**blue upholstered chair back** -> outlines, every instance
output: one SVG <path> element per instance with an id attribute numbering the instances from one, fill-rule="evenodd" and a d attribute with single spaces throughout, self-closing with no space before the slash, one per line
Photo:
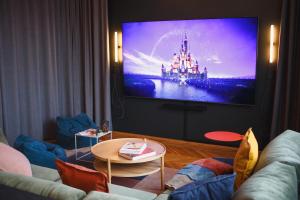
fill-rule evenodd
<path id="1" fill-rule="evenodd" d="M 86 130 L 90 128 L 98 129 L 98 126 L 92 121 L 88 115 L 84 113 L 80 113 L 79 115 L 72 117 L 57 117 L 56 120 L 58 128 L 58 132 L 57 137 L 58 143 L 63 147 L 67 149 L 74 149 L 74 134 Z M 79 148 L 89 146 L 90 143 L 89 138 L 79 137 L 78 138 L 77 143 Z M 93 141 L 94 145 L 95 141 Z"/>

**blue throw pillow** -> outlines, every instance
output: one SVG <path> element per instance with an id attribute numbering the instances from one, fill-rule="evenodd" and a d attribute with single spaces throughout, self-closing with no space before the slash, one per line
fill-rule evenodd
<path id="1" fill-rule="evenodd" d="M 182 187 L 176 190 L 171 193 L 168 199 L 171 200 L 230 200 L 232 196 L 233 192 L 233 188 L 235 176 L 235 174 L 229 174 L 225 175 L 221 175 L 209 178 L 204 181 L 196 181 Z"/>

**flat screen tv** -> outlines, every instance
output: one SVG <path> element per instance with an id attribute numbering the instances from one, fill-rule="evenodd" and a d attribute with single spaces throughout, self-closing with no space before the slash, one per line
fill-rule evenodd
<path id="1" fill-rule="evenodd" d="M 257 51 L 258 18 L 257 17 L 241 18 L 204 19 L 184 20 L 139 22 L 130 22 L 122 23 L 123 69 L 124 91 L 126 96 L 188 101 L 221 103 L 230 104 L 254 104 L 255 98 L 256 65 Z"/>

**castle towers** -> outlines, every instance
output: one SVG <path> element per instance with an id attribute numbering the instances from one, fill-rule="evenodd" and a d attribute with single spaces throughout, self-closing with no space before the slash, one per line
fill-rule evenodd
<path id="1" fill-rule="evenodd" d="M 188 52 L 188 42 L 187 35 L 185 32 L 185 34 L 182 41 L 181 48 L 181 53 L 182 53 L 186 56 Z"/>
<path id="2" fill-rule="evenodd" d="M 172 76 L 172 77 L 177 76 L 182 77 L 180 76 L 193 77 L 195 78 L 201 75 L 200 71 L 200 67 L 197 60 L 194 58 L 190 52 L 188 40 L 186 32 L 182 38 L 181 46 L 180 44 L 179 54 L 175 53 L 173 55 L 172 60 L 170 66 L 167 67 L 162 65 L 162 75 L 163 77 Z M 206 78 L 207 78 L 207 71 L 206 67 L 203 73 L 204 73 Z"/>

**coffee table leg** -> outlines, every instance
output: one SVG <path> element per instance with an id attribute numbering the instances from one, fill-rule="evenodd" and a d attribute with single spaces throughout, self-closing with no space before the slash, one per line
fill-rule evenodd
<path id="1" fill-rule="evenodd" d="M 165 187 L 164 186 L 164 156 L 162 156 L 161 159 L 161 188 L 163 191 Z"/>
<path id="2" fill-rule="evenodd" d="M 75 135 L 75 160 L 77 160 L 77 135 Z"/>
<path id="3" fill-rule="evenodd" d="M 111 183 L 111 163 L 109 158 L 107 161 L 107 165 L 108 179 L 109 183 Z"/>

